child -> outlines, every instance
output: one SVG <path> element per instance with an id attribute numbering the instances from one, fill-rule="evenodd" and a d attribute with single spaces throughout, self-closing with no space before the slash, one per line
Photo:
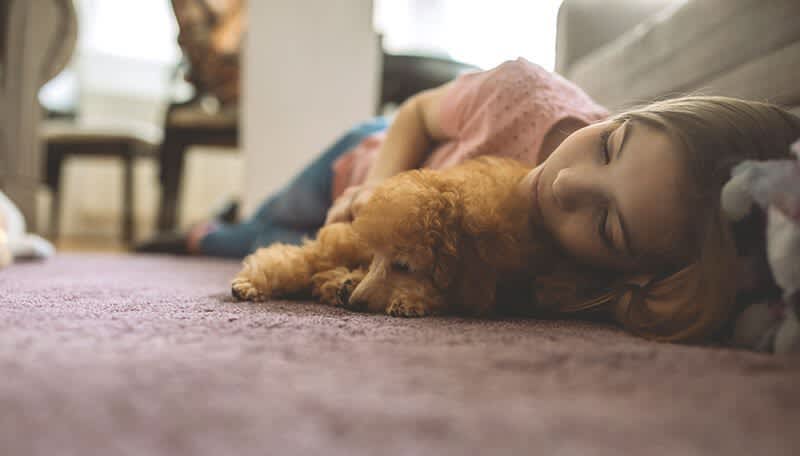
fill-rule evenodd
<path id="1" fill-rule="evenodd" d="M 467 74 L 442 87 L 419 94 L 403 104 L 390 126 L 380 118 L 350 132 L 301 173 L 286 189 L 269 199 L 249 221 L 237 225 L 203 224 L 193 228 L 186 243 L 190 251 L 209 255 L 242 257 L 261 246 L 277 241 L 297 243 L 305 236 L 311 237 L 323 223 L 352 220 L 378 183 L 399 172 L 418 167 L 445 168 L 482 154 L 512 157 L 535 167 L 524 183 L 537 201 L 527 216 L 550 236 L 566 259 L 547 276 L 537 277 L 538 302 L 547 303 L 553 313 L 598 313 L 609 316 L 637 334 L 663 340 L 688 341 L 707 339 L 727 320 L 735 294 L 736 247 L 731 230 L 721 216 L 719 193 L 734 164 L 745 159 L 763 159 L 787 155 L 789 144 L 800 135 L 800 120 L 773 105 L 719 97 L 695 97 L 664 101 L 612 117 L 572 83 L 520 58 L 486 72 Z"/>

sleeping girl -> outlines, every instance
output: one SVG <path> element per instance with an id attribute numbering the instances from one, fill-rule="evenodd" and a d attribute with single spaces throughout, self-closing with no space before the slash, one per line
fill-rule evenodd
<path id="1" fill-rule="evenodd" d="M 418 168 L 445 169 L 483 154 L 512 158 L 533 168 L 524 181 L 533 202 L 525 214 L 560 252 L 558 266 L 534 279 L 538 301 L 547 303 L 552 313 L 577 316 L 603 316 L 640 335 L 664 341 L 706 342 L 717 335 L 734 310 L 738 269 L 737 250 L 746 239 L 738 239 L 720 209 L 720 194 L 733 166 L 744 160 L 762 160 L 787 156 L 790 144 L 800 136 L 800 119 L 772 104 L 721 97 L 687 97 L 665 100 L 613 115 L 569 81 L 523 59 L 506 62 L 492 70 L 464 75 L 441 87 L 418 94 L 404 103 L 391 121 L 380 117 L 354 128 L 325 151 L 281 191 L 269 198 L 246 222 L 229 224 L 213 221 L 197 224 L 180 241 L 180 251 L 196 254 L 241 258 L 260 247 L 277 242 L 297 244 L 326 224 L 354 220 L 379 183 L 403 171 Z M 159 250 L 159 245 L 150 245 L 144 251 Z"/>

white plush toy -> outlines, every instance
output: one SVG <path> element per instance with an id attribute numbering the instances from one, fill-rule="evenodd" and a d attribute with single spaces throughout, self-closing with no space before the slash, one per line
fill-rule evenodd
<path id="1" fill-rule="evenodd" d="M 6 267 L 15 260 L 43 259 L 53 255 L 55 249 L 50 242 L 36 235 L 27 233 L 24 217 L 13 202 L 0 191 L 0 268 Z"/>
<path id="2" fill-rule="evenodd" d="M 767 214 L 766 243 L 767 258 L 773 278 L 782 291 L 782 301 L 769 303 L 762 301 L 751 304 L 737 319 L 733 339 L 735 345 L 779 353 L 800 353 L 800 324 L 797 319 L 800 308 L 800 140 L 791 147 L 797 160 L 746 161 L 734 167 L 731 178 L 722 190 L 722 209 L 731 220 L 740 220 L 750 212 L 754 203 L 761 207 Z"/>
<path id="3" fill-rule="evenodd" d="M 5 219 L 1 213 L 0 216 L 0 268 L 3 268 L 9 265 L 13 260 L 13 258 L 8 241 L 8 237 L 7 232 L 5 227 L 6 225 Z"/>

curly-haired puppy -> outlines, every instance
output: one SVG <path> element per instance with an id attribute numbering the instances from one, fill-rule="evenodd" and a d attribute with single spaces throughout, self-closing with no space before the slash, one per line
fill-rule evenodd
<path id="1" fill-rule="evenodd" d="M 241 271 L 232 282 L 232 293 L 237 299 L 258 300 L 298 295 L 309 291 L 324 303 L 354 309 L 410 317 L 444 313 L 485 314 L 495 307 L 497 288 L 501 281 L 530 276 L 534 259 L 544 247 L 537 243 L 529 221 L 530 195 L 520 190 L 519 184 L 531 169 L 518 162 L 494 157 L 483 157 L 443 171 L 417 170 L 401 173 L 387 180 L 377 189 L 352 223 L 331 224 L 321 229 L 316 239 L 307 241 L 301 246 L 276 244 L 260 249 L 245 259 Z"/>

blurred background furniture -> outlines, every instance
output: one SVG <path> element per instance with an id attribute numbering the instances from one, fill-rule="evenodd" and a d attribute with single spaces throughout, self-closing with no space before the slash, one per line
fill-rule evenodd
<path id="1" fill-rule="evenodd" d="M 443 57 L 416 55 L 392 54 L 383 52 L 380 86 L 380 92 L 376 113 L 381 114 L 387 105 L 398 105 L 415 94 L 425 90 L 439 86 L 454 79 L 460 74 L 471 71 L 479 71 L 478 67 Z"/>
<path id="2" fill-rule="evenodd" d="M 240 63 L 241 43 L 247 27 L 243 19 L 246 5 L 244 0 L 227 0 L 219 2 L 204 0 L 170 0 L 179 28 L 178 41 L 184 57 L 183 78 L 194 87 L 194 95 L 189 101 L 170 104 L 165 117 L 163 142 L 159 148 L 159 175 L 161 195 L 157 224 L 159 232 L 173 231 L 179 223 L 181 192 L 186 154 L 191 146 L 201 145 L 222 146 L 232 150 L 239 145 L 239 125 Z M 409 55 L 395 55 L 382 52 L 380 86 L 375 113 L 381 114 L 387 106 L 398 105 L 414 94 L 450 81 L 462 72 L 478 68 L 445 58 Z"/>
<path id="3" fill-rule="evenodd" d="M 78 115 L 79 106 L 73 106 L 69 111 L 47 112 L 45 118 L 38 122 L 33 132 L 36 139 L 35 149 L 37 157 L 36 180 L 33 184 L 34 191 L 42 181 L 52 194 L 49 219 L 49 237 L 56 240 L 60 232 L 63 166 L 70 157 L 81 156 L 102 156 L 119 158 L 123 168 L 121 237 L 126 242 L 132 241 L 134 234 L 134 197 L 133 174 L 135 159 L 141 156 L 151 156 L 154 145 L 160 142 L 160 132 L 145 125 L 88 125 L 81 122 Z M 74 51 L 78 29 L 76 10 L 72 0 L 37 0 L 31 4 L 50 3 L 57 5 L 56 13 L 59 23 L 56 38 L 64 39 L 63 46 L 57 46 L 59 66 L 49 74 L 53 77 L 66 66 Z M 42 111 L 33 93 L 37 113 Z M 30 14 L 40 14 L 31 10 Z"/>
<path id="4" fill-rule="evenodd" d="M 220 107 L 215 102 L 203 101 L 210 100 L 201 94 L 189 101 L 180 103 L 174 103 L 169 106 L 165 115 L 163 139 L 158 149 L 159 179 L 161 190 L 157 227 L 159 231 L 169 231 L 174 229 L 178 222 L 180 195 L 186 154 L 191 146 L 206 145 L 229 147 L 231 151 L 236 151 L 239 136 L 238 105 L 231 105 Z"/>
<path id="5" fill-rule="evenodd" d="M 800 13 L 800 3 L 796 0 L 609 0 L 602 2 L 587 0 L 565 0 L 559 11 L 558 24 L 556 70 L 583 88 L 597 101 L 615 111 L 655 99 L 685 94 L 722 95 L 775 102 L 800 114 L 800 86 L 797 82 L 800 71 L 800 28 L 797 23 Z"/>
<path id="6" fill-rule="evenodd" d="M 36 203 L 41 171 L 41 153 L 38 133 L 42 112 L 37 97 L 39 88 L 61 71 L 68 61 L 77 40 L 77 22 L 72 0 L 7 0 L 0 3 L 0 120 L 0 187 L 20 209 L 32 230 L 36 229 Z"/>
<path id="7" fill-rule="evenodd" d="M 134 238 L 135 233 L 134 218 L 135 198 L 134 183 L 134 167 L 136 159 L 140 157 L 152 157 L 160 139 L 160 132 L 146 126 L 127 125 L 116 127 L 107 126 L 103 127 L 82 125 L 74 121 L 48 120 L 43 123 L 40 131 L 45 152 L 44 169 L 44 183 L 52 193 L 49 221 L 49 237 L 56 240 L 59 236 L 63 193 L 62 184 L 63 165 L 70 157 L 79 156 L 102 157 L 113 157 L 120 160 L 123 170 L 122 201 L 121 200 L 122 213 L 120 233 L 123 241 L 129 244 Z"/>
<path id="8" fill-rule="evenodd" d="M 191 85 L 194 94 L 187 100 L 171 102 L 166 111 L 163 127 L 164 135 L 159 150 L 159 179 L 162 192 L 157 221 L 158 231 L 170 231 L 176 227 L 178 219 L 180 195 L 186 153 L 191 146 L 202 145 L 227 147 L 231 150 L 239 145 L 238 105 L 241 83 L 240 58 L 241 45 L 245 32 L 246 0 L 171 0 L 172 9 L 178 25 L 178 43 L 184 57 L 175 76 Z"/>
<path id="9" fill-rule="evenodd" d="M 158 220 L 158 231 L 170 231 L 175 229 L 179 221 L 180 197 L 186 153 L 191 146 L 208 145 L 238 147 L 238 105 L 221 106 L 210 97 L 199 92 L 192 100 L 182 103 L 174 103 L 168 108 L 164 125 L 164 137 L 159 150 L 159 173 L 162 192 Z M 478 67 L 441 57 L 414 55 L 399 55 L 383 53 L 380 89 L 376 113 L 381 114 L 387 106 L 398 105 L 414 94 L 443 84 L 468 71 L 477 71 Z"/>

